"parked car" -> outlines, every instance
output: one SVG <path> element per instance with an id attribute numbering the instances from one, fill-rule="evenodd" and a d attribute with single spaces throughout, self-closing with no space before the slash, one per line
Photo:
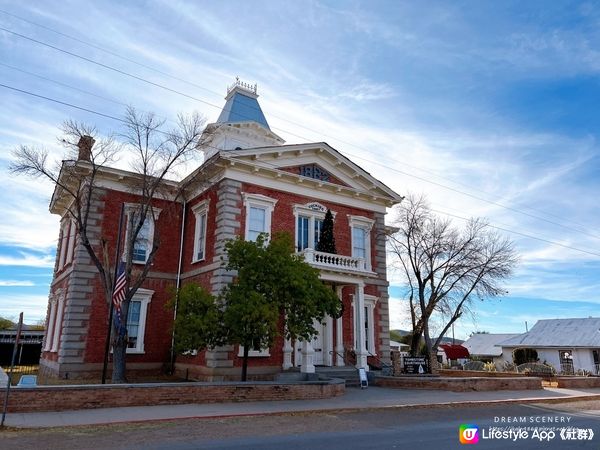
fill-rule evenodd
<path id="1" fill-rule="evenodd" d="M 36 387 L 37 385 L 37 375 L 22 375 L 20 378 L 18 383 L 16 387 Z"/>

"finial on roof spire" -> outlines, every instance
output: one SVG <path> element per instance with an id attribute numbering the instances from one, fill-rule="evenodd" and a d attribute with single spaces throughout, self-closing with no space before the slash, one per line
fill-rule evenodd
<path id="1" fill-rule="evenodd" d="M 234 89 L 237 87 L 248 92 L 252 94 L 257 95 L 257 83 L 252 84 L 241 81 L 240 82 L 239 76 L 236 76 L 236 81 L 232 85 L 228 86 L 227 93 L 228 94 Z"/>

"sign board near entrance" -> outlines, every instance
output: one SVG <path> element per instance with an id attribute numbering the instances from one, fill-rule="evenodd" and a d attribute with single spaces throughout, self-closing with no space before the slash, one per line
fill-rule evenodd
<path id="1" fill-rule="evenodd" d="M 368 381 L 366 371 L 364 368 L 359 368 L 358 371 L 361 389 L 369 387 L 368 386 Z"/>
<path id="2" fill-rule="evenodd" d="M 427 357 L 404 357 L 403 360 L 404 368 L 404 372 L 408 374 L 420 374 L 429 373 L 429 365 Z"/>

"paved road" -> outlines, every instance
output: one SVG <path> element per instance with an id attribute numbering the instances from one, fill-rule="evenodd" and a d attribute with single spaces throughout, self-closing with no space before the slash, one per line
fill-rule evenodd
<path id="1" fill-rule="evenodd" d="M 334 449 L 439 449 L 468 448 L 458 442 L 458 427 L 464 423 L 479 425 L 480 439 L 476 449 L 571 449 L 600 448 L 600 416 L 588 415 L 574 411 L 564 412 L 552 410 L 542 406 L 512 404 L 481 407 L 453 407 L 409 410 L 403 409 L 366 410 L 359 412 L 341 412 L 300 413 L 289 415 L 195 419 L 135 424 L 106 425 L 102 426 L 10 431 L 0 432 L 0 448 L 73 449 L 135 448 L 152 449 L 283 449 L 288 450 L 314 448 Z M 590 441 L 562 441 L 559 435 L 549 442 L 530 439 L 516 441 L 483 439 L 481 433 L 493 426 L 506 427 L 508 418 L 527 421 L 527 423 L 510 423 L 518 428 L 540 426 L 560 428 L 568 426 L 592 430 L 597 435 Z"/>

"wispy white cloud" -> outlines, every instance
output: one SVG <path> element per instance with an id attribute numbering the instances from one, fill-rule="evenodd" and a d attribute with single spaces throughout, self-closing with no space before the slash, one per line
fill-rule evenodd
<path id="1" fill-rule="evenodd" d="M 28 287 L 35 286 L 35 285 L 32 281 L 24 280 L 0 280 L 0 287 Z"/>
<path id="2" fill-rule="evenodd" d="M 0 292 L 0 305 L 2 305 L 0 311 L 0 316 L 14 320 L 18 319 L 20 312 L 24 312 L 24 323 L 35 323 L 45 318 L 47 309 L 48 299 L 47 295 L 39 295 L 19 294 L 3 295 Z"/>
<path id="3" fill-rule="evenodd" d="M 4 255 L 0 255 L 0 266 L 24 266 L 42 268 L 53 268 L 55 263 L 55 258 L 49 255 L 45 256 L 40 256 L 28 253 L 23 252 L 19 252 L 17 256 Z"/>

